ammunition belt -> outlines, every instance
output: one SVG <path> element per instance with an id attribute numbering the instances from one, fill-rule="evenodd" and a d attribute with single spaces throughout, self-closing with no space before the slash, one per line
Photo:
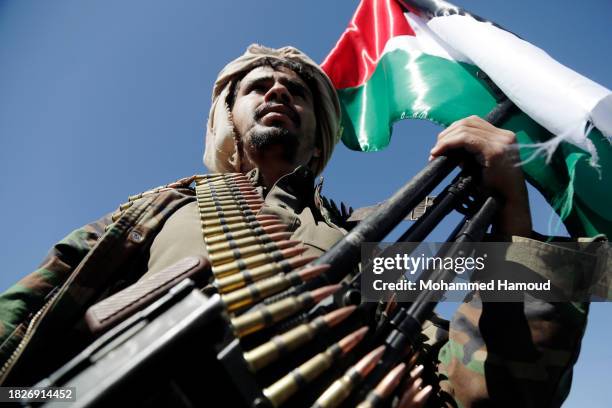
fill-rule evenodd
<path id="1" fill-rule="evenodd" d="M 356 305 L 337 308 L 309 319 L 297 319 L 293 325 L 285 324 L 297 315 L 303 316 L 323 299 L 327 299 L 340 289 L 340 285 L 327 285 L 311 291 L 283 297 L 270 303 L 264 300 L 315 277 L 328 269 L 327 265 L 309 266 L 315 258 L 302 256 L 305 250 L 298 241 L 290 240 L 291 234 L 279 218 L 273 215 L 258 214 L 263 205 L 263 199 L 251 182 L 241 172 L 199 176 L 195 179 L 197 200 L 204 240 L 212 267 L 213 280 L 212 285 L 220 295 L 230 323 L 228 330 L 232 339 L 227 348 L 238 352 L 238 359 L 224 366 L 250 406 L 296 406 L 335 407 L 350 401 L 350 397 L 382 358 L 386 348 L 372 341 L 373 333 L 368 334 L 370 322 L 363 322 L 356 312 Z M 352 401 L 353 406 L 372 407 L 387 404 L 401 381 L 414 382 L 406 369 L 417 360 L 413 353 L 412 359 L 396 366 L 370 393 Z M 252 389 L 247 383 L 255 384 L 259 391 L 253 394 L 243 390 Z M 305 351 L 315 340 L 319 346 Z M 342 365 L 343 360 L 351 361 L 351 365 Z M 227 356 L 232 353 L 223 351 L 218 354 Z"/>
<path id="2" fill-rule="evenodd" d="M 301 282 L 322 272 L 324 267 L 312 267 L 296 272 L 297 269 L 312 261 L 316 257 L 303 257 L 306 248 L 299 245 L 299 241 L 289 240 L 291 233 L 287 231 L 287 227 L 276 215 L 256 215 L 263 205 L 263 199 L 249 180 L 242 173 L 224 173 L 196 177 L 196 194 L 204 240 L 211 265 L 214 280 L 212 284 L 221 295 L 227 310 L 233 313 L 251 306 L 262 299 Z"/>

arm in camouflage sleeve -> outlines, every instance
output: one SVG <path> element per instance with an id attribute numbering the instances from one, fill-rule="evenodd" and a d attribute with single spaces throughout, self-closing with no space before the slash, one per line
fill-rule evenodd
<path id="1" fill-rule="evenodd" d="M 18 336 L 12 336 L 24 330 L 28 320 L 41 308 L 54 289 L 62 284 L 104 233 L 105 227 L 112 222 L 110 216 L 106 216 L 96 221 L 76 230 L 54 245 L 45 259 L 36 270 L 23 278 L 10 288 L 0 295 L 0 361 L 5 361 L 12 349 L 12 345 Z"/>
<path id="2" fill-rule="evenodd" d="M 442 376 L 441 387 L 448 394 L 462 407 L 488 406 L 531 407 L 559 407 L 569 394 L 573 366 L 577 359 L 587 320 L 588 303 L 554 303 L 537 300 L 521 303 L 500 303 L 482 302 L 476 293 L 468 302 L 461 305 L 454 315 L 450 325 L 449 340 L 439 352 L 440 365 L 439 370 Z M 544 265 L 533 261 L 533 257 L 519 256 L 510 260 L 519 268 L 525 268 L 552 277 L 555 270 L 536 270 L 535 264 Z M 529 241 L 533 250 L 544 251 L 554 246 L 543 242 L 515 237 L 523 241 Z"/>
<path id="3" fill-rule="evenodd" d="M 461 407 L 483 406 L 538 407 L 559 406 L 568 394 L 573 365 L 576 361 L 585 327 L 588 308 L 587 304 L 552 303 L 535 300 L 523 303 L 495 303 L 483 302 L 476 293 L 471 300 L 460 307 L 451 321 L 448 341 L 439 352 L 439 372 L 446 377 L 440 384 Z M 526 185 L 520 168 L 516 137 L 513 132 L 498 128 L 474 115 L 453 123 L 439 134 L 437 142 L 431 152 L 432 158 L 451 150 L 461 148 L 470 153 L 482 165 L 482 186 L 501 196 L 505 203 L 494 226 L 494 231 L 499 234 L 513 235 L 512 241 L 521 236 L 530 236 L 532 226 Z M 517 259 L 506 259 L 514 263 L 511 267 L 524 268 L 516 272 L 535 273 L 549 277 L 553 286 L 558 287 L 556 269 L 545 261 L 568 255 L 555 253 L 551 244 L 523 238 L 534 251 L 527 251 Z M 573 271 L 580 272 L 576 266 Z"/>
<path id="4" fill-rule="evenodd" d="M 441 384 L 442 389 L 452 395 L 456 402 L 463 407 L 486 406 L 557 407 L 567 397 L 571 383 L 572 367 L 577 358 L 587 319 L 588 304 L 532 302 L 526 303 L 483 303 L 475 296 L 470 302 L 462 304 L 454 316 L 450 327 L 449 340 L 440 351 L 439 358 L 441 362 L 440 371 L 448 379 Z"/>
<path id="5" fill-rule="evenodd" d="M 142 220 L 144 231 L 159 229 L 169 214 L 191 199 L 192 192 L 189 186 L 196 176 L 190 176 L 169 184 L 129 197 L 128 202 L 121 205 L 117 211 L 74 231 L 53 247 L 49 254 L 37 270 L 24 278 L 15 285 L 0 295 L 0 363 L 5 361 L 23 335 L 29 321 L 51 296 L 56 288 L 62 286 L 104 234 L 107 228 L 126 213 L 132 213 L 114 234 L 119 238 L 141 215 L 141 211 L 148 210 L 151 215 Z M 135 207 L 133 203 L 141 203 Z"/>

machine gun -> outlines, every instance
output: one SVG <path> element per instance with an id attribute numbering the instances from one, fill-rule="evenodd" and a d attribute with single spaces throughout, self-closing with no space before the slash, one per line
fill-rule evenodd
<path id="1" fill-rule="evenodd" d="M 239 286 L 221 293 L 203 294 L 190 279 L 183 280 L 155 302 L 108 331 L 62 368 L 38 383 L 36 387 L 75 387 L 77 406 L 105 406 L 116 403 L 138 406 L 207 406 L 214 392 L 214 401 L 224 400 L 226 406 L 249 406 L 253 407 L 354 405 L 367 399 L 366 395 L 390 369 L 419 347 L 419 335 L 422 323 L 431 316 L 436 304 L 434 294 L 424 290 L 413 304 L 399 304 L 392 319 L 381 318 L 376 312 L 377 303 L 360 302 L 359 274 L 350 279 L 346 277 L 360 262 L 362 243 L 380 241 L 443 180 L 456 168 L 462 157 L 455 155 L 436 158 L 380 207 L 326 253 L 302 269 L 294 270 L 280 259 L 279 270 L 257 261 L 231 282 Z M 473 167 L 467 166 L 437 198 L 433 206 L 397 240 L 408 242 L 422 241 L 452 209 L 460 209 L 466 216 L 449 237 L 449 241 L 458 244 L 481 240 L 499 206 L 499 200 L 490 196 L 476 196 L 473 188 L 477 183 Z M 495 125 L 504 119 L 513 106 L 508 100 L 500 103 L 486 118 Z M 433 281 L 450 278 L 444 270 L 426 271 Z M 223 197 L 230 195 L 208 180 L 212 196 Z M 224 263 L 218 281 L 238 273 Z M 462 249 L 452 244 L 446 256 Z M 360 383 L 360 392 L 350 392 Z M 37 404 L 25 401 L 26 407 Z M 381 403 L 369 401 L 370 406 Z M 236 183 L 236 191 L 243 187 Z"/>

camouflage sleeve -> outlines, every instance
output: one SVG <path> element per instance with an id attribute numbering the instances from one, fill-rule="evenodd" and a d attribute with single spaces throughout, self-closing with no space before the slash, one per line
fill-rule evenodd
<path id="1" fill-rule="evenodd" d="M 577 358 L 587 318 L 588 304 L 532 302 L 520 303 L 499 303 L 481 302 L 478 296 L 474 296 L 470 302 L 462 304 L 451 321 L 449 339 L 439 352 L 440 372 L 445 379 L 440 387 L 453 398 L 460 407 L 492 406 L 499 407 L 558 407 L 568 395 L 571 383 L 573 365 Z"/>
<path id="2" fill-rule="evenodd" d="M 449 339 L 439 352 L 439 371 L 442 380 L 440 385 L 443 392 L 460 407 L 492 406 L 497 407 L 559 407 L 569 394 L 573 366 L 577 359 L 587 320 L 588 303 L 551 303 L 531 298 L 522 303 L 500 303 L 482 302 L 477 293 L 458 308 L 450 324 Z M 527 258 L 523 264 L 514 259 L 517 268 L 534 267 Z M 549 244 L 540 242 L 536 244 L 540 249 Z M 546 271 L 549 275 L 555 271 Z"/>
<path id="3" fill-rule="evenodd" d="M 44 260 L 36 270 L 23 278 L 18 282 L 0 295 L 0 357 L 4 358 L 4 350 L 10 349 L 10 345 L 6 344 L 12 333 L 16 330 L 20 330 L 25 322 L 41 307 L 56 287 L 59 287 L 76 267 L 103 234 L 106 226 L 112 222 L 110 216 L 105 216 L 97 221 L 75 230 L 55 245 Z"/>

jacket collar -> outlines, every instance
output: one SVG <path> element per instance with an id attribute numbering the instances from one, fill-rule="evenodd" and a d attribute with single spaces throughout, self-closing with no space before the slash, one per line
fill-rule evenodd
<path id="1" fill-rule="evenodd" d="M 263 186 L 262 177 L 258 168 L 253 169 L 246 174 L 247 178 L 252 181 L 264 198 L 266 202 L 278 202 L 293 209 L 296 213 L 300 213 L 305 207 L 309 207 L 319 209 L 320 198 L 318 197 L 319 193 L 319 189 L 315 189 L 314 181 L 315 181 L 314 173 L 307 166 L 298 166 L 296 169 L 278 179 L 272 187 L 268 189 Z"/>

